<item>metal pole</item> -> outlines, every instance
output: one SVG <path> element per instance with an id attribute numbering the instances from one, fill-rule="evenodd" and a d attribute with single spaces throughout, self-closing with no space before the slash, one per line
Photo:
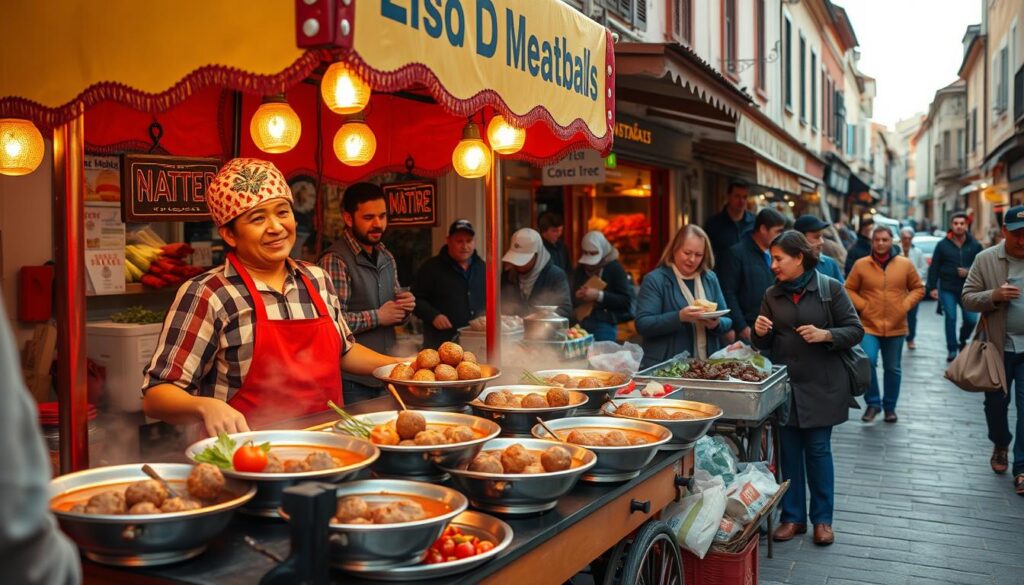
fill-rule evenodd
<path id="1" fill-rule="evenodd" d="M 485 206 L 487 243 L 486 248 L 486 323 L 487 363 L 501 367 L 501 325 L 500 292 L 502 225 L 501 203 L 503 198 L 504 186 L 502 164 L 500 157 L 497 153 L 493 153 L 491 170 L 485 178 L 486 202 Z"/>
<path id="2" fill-rule="evenodd" d="M 61 474 L 84 469 L 89 467 L 88 436 L 87 372 L 85 338 L 84 194 L 84 113 L 80 110 L 78 117 L 54 130 L 53 143 L 53 203 L 54 247 L 56 267 L 56 303 L 58 368 L 57 373 L 57 390 L 59 406 L 60 435 L 59 440 Z"/>

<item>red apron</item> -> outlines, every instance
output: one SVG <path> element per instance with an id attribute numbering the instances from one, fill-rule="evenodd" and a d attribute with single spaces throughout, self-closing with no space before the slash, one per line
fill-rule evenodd
<path id="1" fill-rule="evenodd" d="M 341 337 L 323 299 L 305 274 L 299 274 L 316 307 L 319 317 L 312 319 L 269 320 L 264 302 L 251 277 L 234 254 L 230 253 L 228 259 L 244 281 L 253 303 L 255 314 L 253 351 L 250 366 L 240 389 L 228 400 L 228 404 L 244 415 L 251 429 L 262 424 L 327 410 L 328 399 L 342 405 Z"/>

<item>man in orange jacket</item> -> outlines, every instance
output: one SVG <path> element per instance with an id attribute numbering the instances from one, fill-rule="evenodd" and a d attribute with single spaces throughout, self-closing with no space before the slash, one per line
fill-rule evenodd
<path id="1" fill-rule="evenodd" d="M 878 225 L 872 233 L 872 251 L 870 255 L 855 262 L 845 284 L 848 293 L 860 316 L 865 332 L 861 345 L 871 360 L 871 384 L 865 395 L 867 407 L 862 420 L 869 423 L 884 409 L 886 422 L 894 423 L 898 420 L 895 410 L 901 382 L 901 356 L 904 339 L 908 331 L 907 313 L 924 297 L 924 286 L 911 260 L 892 252 L 894 235 L 889 227 Z M 879 352 L 882 356 L 884 375 L 884 400 L 881 396 L 876 371 Z"/>

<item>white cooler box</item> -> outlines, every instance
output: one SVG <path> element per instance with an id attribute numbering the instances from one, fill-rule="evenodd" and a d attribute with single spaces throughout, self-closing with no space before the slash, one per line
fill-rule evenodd
<path id="1" fill-rule="evenodd" d="M 106 369 L 106 379 L 103 391 L 110 409 L 125 412 L 138 412 L 142 411 L 141 389 L 144 369 L 149 365 L 163 324 L 131 324 L 103 321 L 87 323 L 87 357 Z"/>

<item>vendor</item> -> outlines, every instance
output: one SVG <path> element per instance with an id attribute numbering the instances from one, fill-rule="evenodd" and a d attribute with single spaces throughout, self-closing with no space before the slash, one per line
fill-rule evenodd
<path id="1" fill-rule="evenodd" d="M 552 262 L 551 255 L 542 243 L 542 238 L 538 232 L 530 228 L 523 228 L 513 234 L 511 247 L 503 258 L 505 269 L 502 279 L 502 314 L 507 315 L 516 315 L 524 317 L 534 312 L 537 306 L 555 306 L 559 315 L 568 318 L 572 310 L 572 302 L 566 273 Z"/>
<path id="2" fill-rule="evenodd" d="M 342 371 L 369 375 L 375 368 L 399 361 L 356 344 L 342 316 L 340 302 L 325 272 L 314 265 L 289 259 L 297 237 L 291 190 L 280 171 L 271 162 L 242 158 L 229 161 L 212 181 L 207 192 L 208 208 L 229 251 L 225 263 L 182 284 L 171 306 L 143 382 L 145 415 L 173 424 L 201 423 L 207 434 L 242 432 L 271 422 L 325 410 L 327 400 L 342 401 Z"/>
<path id="3" fill-rule="evenodd" d="M 627 272 L 618 260 L 619 252 L 600 231 L 590 231 L 582 237 L 580 258 L 573 275 L 572 286 L 574 290 L 574 319 L 593 335 L 595 341 L 617 341 L 617 324 L 634 319 L 632 313 L 636 295 L 634 286 Z"/>

